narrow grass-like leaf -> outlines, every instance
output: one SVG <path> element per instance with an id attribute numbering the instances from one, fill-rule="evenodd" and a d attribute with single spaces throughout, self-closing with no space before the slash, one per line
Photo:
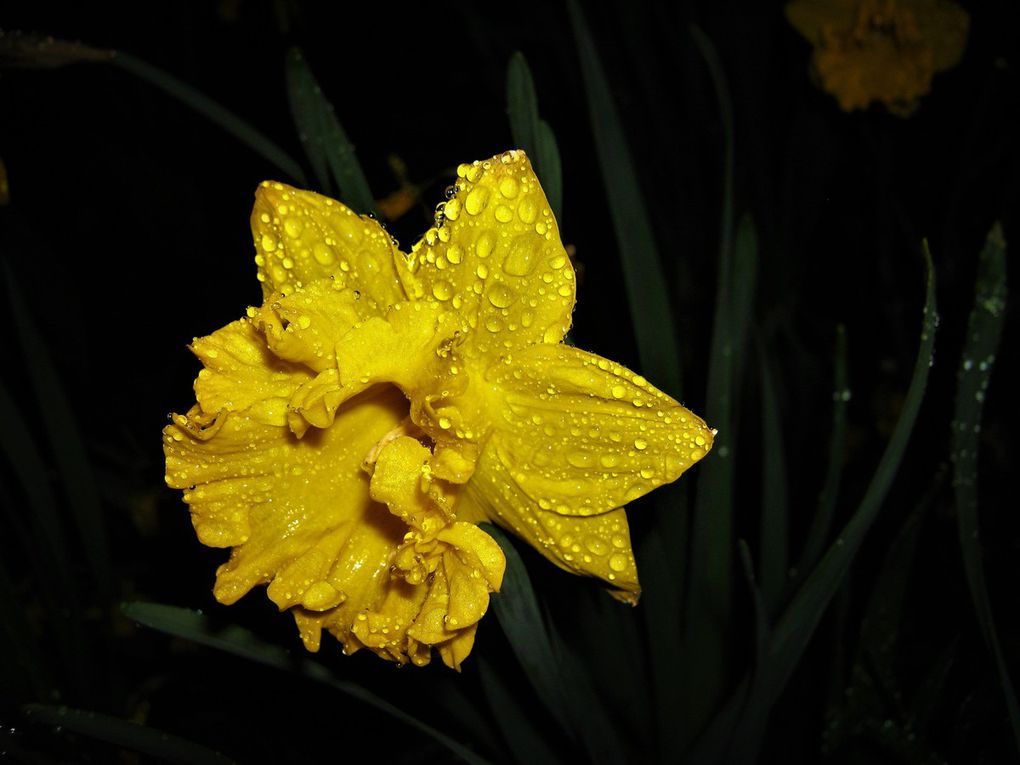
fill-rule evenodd
<path id="1" fill-rule="evenodd" d="M 287 57 L 287 81 L 292 113 L 300 136 L 317 175 L 323 172 L 323 163 L 329 168 L 340 200 L 359 213 L 378 216 L 376 205 L 363 171 L 357 159 L 355 150 L 337 117 L 332 105 L 323 94 L 300 50 L 293 48 Z"/>
<path id="2" fill-rule="evenodd" d="M 218 125 L 264 158 L 292 179 L 303 185 L 307 184 L 306 176 L 298 163 L 260 131 L 201 92 L 161 69 L 119 50 L 108 61 L 159 88 Z"/>
<path id="3" fill-rule="evenodd" d="M 534 723 L 535 716 L 531 709 L 525 709 L 515 700 L 496 667 L 492 665 L 486 657 L 479 655 L 477 660 L 483 691 L 499 727 L 503 738 L 512 755 L 514 761 L 522 763 L 535 763 L 535 765 L 556 765 L 558 759 Z"/>
<path id="4" fill-rule="evenodd" d="M 525 150 L 531 160 L 558 223 L 562 230 L 562 172 L 559 152 L 552 129 L 539 115 L 538 100 L 532 76 L 525 58 L 519 50 L 511 56 L 507 72 L 507 108 L 513 140 L 516 146 Z"/>
<path id="5" fill-rule="evenodd" d="M 104 518 L 94 475 L 70 404 L 59 381 L 59 377 L 40 334 L 22 297 L 22 292 L 7 264 L 4 268 L 10 305 L 38 407 L 37 411 L 46 430 L 50 449 L 55 459 L 66 499 L 72 511 L 85 554 L 93 574 L 100 602 L 105 606 L 109 602 L 112 578 Z"/>
<path id="6" fill-rule="evenodd" d="M 730 739 L 728 751 L 723 761 L 735 765 L 753 765 L 757 758 L 765 731 L 771 706 L 765 696 L 767 685 L 756 681 L 756 677 L 766 675 L 769 671 L 768 649 L 770 636 L 769 606 L 763 593 L 755 581 L 753 563 L 747 543 L 740 539 L 738 544 L 743 571 L 753 605 L 754 617 L 754 636 L 755 644 L 753 677 L 739 724 Z"/>
<path id="7" fill-rule="evenodd" d="M 704 717 L 721 699 L 732 679 L 733 661 L 724 653 L 731 636 L 733 594 L 733 558 L 735 543 L 733 531 L 737 413 L 734 405 L 739 399 L 741 369 L 753 310 L 757 268 L 757 238 L 753 222 L 746 215 L 741 221 L 732 255 L 720 252 L 719 283 L 710 357 L 706 401 L 706 419 L 718 432 L 713 449 L 699 469 L 691 535 L 685 651 L 689 666 L 684 676 L 692 691 L 686 718 L 696 722 L 694 729 L 699 730 L 708 721 Z"/>
<path id="8" fill-rule="evenodd" d="M 312 167 L 319 189 L 325 194 L 333 193 L 332 183 L 325 139 L 321 102 L 323 98 L 319 87 L 312 77 L 300 51 L 296 48 L 287 53 L 285 67 L 288 102 L 293 120 L 306 155 Z"/>
<path id="9" fill-rule="evenodd" d="M 218 630 L 205 615 L 182 608 L 156 603 L 135 602 L 122 605 L 124 615 L 145 626 L 284 671 L 297 673 L 322 683 L 374 708 L 433 739 L 467 762 L 476 765 L 486 765 L 487 761 L 457 741 L 356 684 L 338 679 L 324 666 L 304 658 L 295 657 L 282 648 L 266 643 L 246 629 L 233 625 Z"/>
<path id="10" fill-rule="evenodd" d="M 554 132 L 551 127 L 544 119 L 540 119 L 536 138 L 535 155 L 540 166 L 539 177 L 554 215 L 561 230 L 563 226 L 563 182 L 561 158 Z"/>
<path id="11" fill-rule="evenodd" d="M 538 102 L 533 80 L 529 67 L 524 56 L 519 50 L 512 54 L 508 64 L 506 85 L 507 97 L 507 110 L 514 144 L 532 155 L 537 134 L 539 121 Z"/>
<path id="12" fill-rule="evenodd" d="M 927 246 L 924 242 L 924 257 L 927 273 L 927 285 L 919 351 L 900 415 L 883 455 L 863 499 L 851 519 L 799 590 L 774 629 L 770 651 L 773 671 L 769 674 L 770 700 L 777 698 L 804 651 L 831 599 L 843 580 L 866 534 L 879 512 L 901 462 L 922 402 L 933 356 L 936 324 L 935 276 Z"/>
<path id="13" fill-rule="evenodd" d="M 952 457 L 958 530 L 967 581 L 982 634 L 996 665 L 1017 747 L 1020 752 L 1020 709 L 998 637 L 984 573 L 979 533 L 977 488 L 979 436 L 985 395 L 1001 339 L 1008 291 L 1006 271 L 1006 245 L 1000 223 L 996 223 L 989 234 L 980 257 L 974 304 L 969 320 L 967 335 L 958 377 L 952 433 Z"/>
<path id="14" fill-rule="evenodd" d="M 234 761 L 217 752 L 180 737 L 172 735 L 150 727 L 100 713 L 61 706 L 31 704 L 24 707 L 24 713 L 28 719 L 37 723 L 58 726 L 67 730 L 115 745 L 166 762 L 184 765 L 225 765 Z"/>
<path id="15" fill-rule="evenodd" d="M 567 711 L 567 701 L 556 651 L 524 564 L 507 535 L 491 524 L 481 524 L 482 529 L 495 539 L 502 549 L 506 559 L 506 567 L 500 592 L 492 596 L 491 606 L 518 660 L 543 703 L 565 731 L 573 733 Z"/>
<path id="16" fill-rule="evenodd" d="M 711 79 L 719 110 L 719 115 L 724 137 L 723 168 L 723 189 L 720 226 L 720 258 L 724 260 L 730 257 L 733 242 L 734 200 L 735 135 L 732 100 L 724 68 L 713 43 L 697 25 L 691 25 L 689 29 L 693 41 L 697 47 L 706 65 Z"/>
<path id="17" fill-rule="evenodd" d="M 647 691 L 652 682 L 646 667 L 644 647 L 638 628 L 639 613 L 623 607 L 600 589 L 589 587 L 577 587 L 576 601 L 571 616 L 576 634 L 584 637 L 583 644 L 577 647 L 577 652 L 585 658 L 593 683 L 598 684 L 598 695 L 605 703 L 614 721 L 614 727 L 631 733 L 636 740 L 650 744 L 654 733 L 654 698 Z M 642 596 L 641 609 L 652 607 L 646 599 L 649 594 L 646 589 Z M 647 583 L 646 569 L 641 569 L 643 583 Z"/>
<path id="18" fill-rule="evenodd" d="M 784 688 L 832 598 L 846 578 L 850 566 L 881 506 L 897 472 L 921 405 L 933 356 L 936 323 L 935 276 L 926 241 L 923 246 L 926 271 L 926 296 L 923 314 L 920 345 L 912 377 L 898 421 L 864 497 L 853 516 L 817 566 L 798 591 L 771 632 L 767 660 L 762 669 L 743 681 L 725 703 L 695 747 L 690 763 L 703 764 L 729 762 L 721 754 L 728 738 L 737 739 L 752 719 L 764 719 Z"/>
<path id="19" fill-rule="evenodd" d="M 833 414 L 827 471 L 818 501 L 818 505 L 797 568 L 798 577 L 806 576 L 816 565 L 824 549 L 832 527 L 841 480 L 846 446 L 847 410 L 851 396 L 847 368 L 847 347 L 845 327 L 840 324 L 837 328 L 833 396 Z"/>
<path id="20" fill-rule="evenodd" d="M 687 733 L 682 711 L 687 690 L 684 681 L 685 656 L 682 647 L 682 612 L 685 587 L 686 557 L 689 535 L 689 492 L 687 483 L 680 482 L 660 487 L 651 498 L 656 516 L 655 521 L 644 535 L 637 550 L 643 589 L 641 608 L 646 627 L 650 672 L 651 702 L 656 738 L 661 760 L 665 753 L 678 750 Z M 644 697 L 639 687 L 633 695 Z"/>
<path id="21" fill-rule="evenodd" d="M 781 423 L 780 401 L 776 386 L 774 370 L 763 346 L 759 346 L 761 382 L 763 466 L 762 507 L 760 532 L 761 590 L 769 615 L 776 615 L 787 583 L 788 560 L 788 502 L 787 479 Z"/>
<path id="22" fill-rule="evenodd" d="M 596 691 L 591 678 L 577 651 L 562 640 L 551 617 L 545 619 L 559 668 L 572 729 L 588 754 L 588 760 L 595 765 L 612 765 L 627 760 L 626 748 L 621 741 L 619 728 L 607 713 L 601 697 Z M 616 682 L 627 683 L 632 679 L 627 675 L 619 675 Z M 633 688 L 634 692 L 640 692 L 640 688 Z"/>
<path id="23" fill-rule="evenodd" d="M 568 9 L 578 52 L 598 158 L 623 266 L 625 286 L 643 374 L 667 393 L 677 397 L 681 389 L 679 355 L 661 261 L 634 164 L 617 108 L 595 46 L 577 0 L 568 0 Z"/>

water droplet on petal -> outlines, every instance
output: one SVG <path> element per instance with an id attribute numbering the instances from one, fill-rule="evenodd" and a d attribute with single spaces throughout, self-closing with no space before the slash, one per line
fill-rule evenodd
<path id="1" fill-rule="evenodd" d="M 509 251 L 502 265 L 503 270 L 508 274 L 514 276 L 525 276 L 531 273 L 537 264 L 539 248 L 543 240 L 534 234 L 523 234 L 514 238 L 510 245 Z"/>
<path id="2" fill-rule="evenodd" d="M 475 243 L 475 252 L 479 258 L 487 258 L 491 253 L 495 245 L 495 237 L 488 231 L 483 231 L 478 237 Z"/>
<path id="3" fill-rule="evenodd" d="M 529 195 L 523 198 L 518 205 L 518 215 L 522 222 L 529 224 L 534 223 L 538 215 L 539 208 L 534 196 Z"/>
<path id="4" fill-rule="evenodd" d="M 433 285 L 432 290 L 433 296 L 437 299 L 443 301 L 450 299 L 452 292 L 452 287 L 447 281 L 438 281 Z"/>
<path id="5" fill-rule="evenodd" d="M 475 186 L 468 194 L 465 200 L 464 207 L 468 214 L 472 215 L 476 215 L 483 211 L 487 204 L 490 192 L 488 188 L 483 186 Z"/>
<path id="6" fill-rule="evenodd" d="M 507 176 L 502 179 L 499 184 L 499 191 L 505 198 L 510 199 L 514 198 L 517 194 L 519 189 L 516 179 L 510 176 Z"/>
<path id="7" fill-rule="evenodd" d="M 512 304 L 516 298 L 514 291 L 506 285 L 501 283 L 497 283 L 492 286 L 487 295 L 489 301 L 494 307 L 501 308 L 506 308 Z"/>
<path id="8" fill-rule="evenodd" d="M 321 265 L 326 266 L 331 264 L 334 260 L 334 255 L 332 250 L 322 242 L 316 242 L 312 249 L 312 253 L 315 260 Z"/>
<path id="9" fill-rule="evenodd" d="M 624 554 L 616 553 L 609 558 L 609 567 L 614 571 L 621 572 L 627 568 L 627 558 Z"/>
<path id="10" fill-rule="evenodd" d="M 608 552 L 608 546 L 606 542 L 600 538 L 595 536 L 590 536 L 585 539 L 585 546 L 592 554 L 601 556 Z"/>

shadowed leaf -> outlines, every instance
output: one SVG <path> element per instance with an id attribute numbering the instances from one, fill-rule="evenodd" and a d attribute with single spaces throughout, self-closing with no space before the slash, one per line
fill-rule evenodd
<path id="1" fill-rule="evenodd" d="M 286 68 L 288 94 L 292 113 L 301 140 L 318 179 L 323 188 L 328 188 L 326 168 L 330 171 L 339 199 L 358 213 L 378 216 L 376 205 L 354 149 L 336 115 L 332 104 L 326 99 L 300 51 L 295 47 L 288 53 Z"/>
<path id="2" fill-rule="evenodd" d="M 308 184 L 305 175 L 299 164 L 267 137 L 244 120 L 201 92 L 161 69 L 121 51 L 117 51 L 109 62 L 154 85 L 191 108 L 228 132 L 283 172 L 286 176 L 302 185 Z"/>
<path id="3" fill-rule="evenodd" d="M 1020 752 L 1020 709 L 996 630 L 983 567 L 979 532 L 977 491 L 979 437 L 985 394 L 999 348 L 1005 317 L 1008 292 L 1006 270 L 1006 245 L 1000 223 L 996 223 L 990 232 L 980 256 L 974 303 L 970 318 L 959 372 L 952 429 L 952 455 L 958 531 L 966 576 L 981 632 L 995 663 L 1005 700 L 1016 745 Z"/>
<path id="4" fill-rule="evenodd" d="M 221 754 L 201 745 L 150 727 L 100 713 L 61 706 L 31 704 L 24 707 L 25 716 L 31 721 L 55 726 L 167 762 L 183 765 L 226 765 L 234 761 Z"/>
<path id="5" fill-rule="evenodd" d="M 338 679 L 324 666 L 306 659 L 293 656 L 282 648 L 266 643 L 246 629 L 233 625 L 217 630 L 206 615 L 186 609 L 157 603 L 134 602 L 122 605 L 124 615 L 145 626 L 281 670 L 299 674 L 327 685 L 387 715 L 433 739 L 467 762 L 476 765 L 486 765 L 487 761 L 460 743 L 355 683 Z"/>

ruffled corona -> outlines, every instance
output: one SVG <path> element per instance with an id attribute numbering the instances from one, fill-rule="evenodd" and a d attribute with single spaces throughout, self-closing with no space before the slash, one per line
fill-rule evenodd
<path id="1" fill-rule="evenodd" d="M 624 504 L 675 478 L 710 450 L 713 434 L 700 419 L 634 373 L 608 360 L 563 344 L 574 304 L 574 274 L 543 192 L 522 151 L 459 167 L 455 192 L 437 215 L 436 225 L 405 255 L 376 222 L 320 195 L 267 181 L 258 189 L 252 221 L 263 306 L 190 346 L 203 365 L 195 384 L 197 404 L 163 430 L 168 485 L 183 490 L 201 543 L 233 550 L 217 573 L 214 595 L 231 604 L 257 585 L 267 585 L 270 600 L 293 615 L 306 648 L 317 651 L 325 629 L 350 653 L 365 648 L 399 663 L 427 664 L 434 648 L 446 664 L 457 669 L 469 653 L 491 596 L 500 586 L 506 561 L 497 543 L 476 524 L 491 521 L 514 532 L 562 569 L 603 580 L 616 597 L 634 604 L 640 592 Z"/>

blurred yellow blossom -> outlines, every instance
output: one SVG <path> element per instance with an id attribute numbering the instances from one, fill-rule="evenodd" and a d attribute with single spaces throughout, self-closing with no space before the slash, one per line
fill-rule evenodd
<path id="1" fill-rule="evenodd" d="M 512 531 L 567 571 L 601 578 L 622 601 L 636 602 L 640 589 L 623 505 L 681 474 L 711 448 L 712 433 L 700 419 L 624 367 L 562 343 L 575 305 L 575 277 L 547 202 L 524 152 L 514 152 L 458 167 L 458 180 L 423 238 L 405 255 L 378 223 L 318 194 L 267 181 L 259 187 L 251 220 L 264 302 L 245 316 L 190 346 L 204 365 L 195 383 L 197 404 L 163 430 L 168 485 L 183 490 L 199 538 L 205 545 L 234 548 L 217 573 L 214 596 L 228 605 L 262 583 L 275 605 L 292 613 L 307 649 L 318 650 L 322 629 L 332 633 L 349 653 L 365 647 L 390 660 L 426 664 L 434 647 L 446 664 L 457 669 L 468 654 L 491 594 L 500 588 L 505 562 L 501 548 L 476 524 L 489 520 Z"/>
<path id="2" fill-rule="evenodd" d="M 867 108 L 874 101 L 881 102 L 894 114 L 905 117 L 915 110 L 921 97 L 929 91 L 934 73 L 952 68 L 959 62 L 966 44 L 969 22 L 967 12 L 949 0 L 795 0 L 786 6 L 786 15 L 792 25 L 813 45 L 812 70 L 821 87 L 835 97 L 844 111 Z"/>

